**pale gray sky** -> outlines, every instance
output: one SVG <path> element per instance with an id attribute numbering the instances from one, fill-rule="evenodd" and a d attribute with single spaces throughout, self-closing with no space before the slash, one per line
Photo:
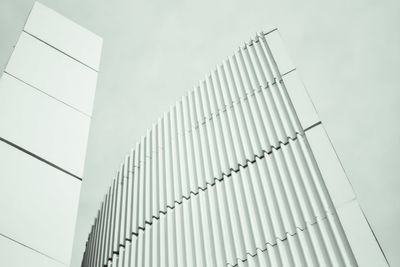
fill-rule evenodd
<path id="1" fill-rule="evenodd" d="M 201 1 L 121 0 L 110 1 L 100 0 L 41 0 L 44 4 L 103 37 L 104 45 L 88 148 L 85 175 L 82 187 L 72 267 L 79 267 L 84 244 L 102 198 L 124 156 L 153 122 L 212 68 L 258 31 L 278 27 L 289 53 L 300 73 L 325 125 L 358 196 L 361 205 L 384 249 L 392 266 L 400 266 L 400 235 L 398 229 L 400 222 L 400 198 L 398 192 L 400 187 L 399 140 L 400 90 L 397 76 L 400 69 L 400 1 L 392 1 L 227 1 L 205 0 Z M 0 0 L 0 65 L 2 71 L 22 28 L 34 0 Z"/>

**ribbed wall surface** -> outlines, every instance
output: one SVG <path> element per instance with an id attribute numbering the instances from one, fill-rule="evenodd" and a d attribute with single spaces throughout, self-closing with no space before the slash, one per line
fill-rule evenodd
<path id="1" fill-rule="evenodd" d="M 249 43 L 242 47 L 172 107 L 147 133 L 126 158 L 120 169 L 101 206 L 88 240 L 82 266 L 330 266 L 357 266 L 318 167 L 285 87 L 284 76 L 279 71 L 268 43 L 267 34 L 260 33 Z"/>

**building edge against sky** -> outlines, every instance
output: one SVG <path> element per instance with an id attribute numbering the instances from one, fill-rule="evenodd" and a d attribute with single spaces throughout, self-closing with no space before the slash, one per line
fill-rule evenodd
<path id="1" fill-rule="evenodd" d="M 15 267 L 36 266 L 46 267 L 69 266 L 71 256 L 75 226 L 89 130 L 102 45 L 101 38 L 36 1 L 33 7 L 0 80 L 0 178 L 0 209 L 2 216 L 0 223 L 0 245 L 2 256 L 2 265 Z"/>
<path id="2" fill-rule="evenodd" d="M 165 113 L 141 139 L 122 164 L 102 203 L 87 241 L 82 266 L 220 266 L 295 266 L 388 266 L 386 259 L 359 205 L 356 197 L 322 124 L 293 64 L 286 53 L 278 31 L 274 30 L 267 33 L 260 33 L 231 56 Z"/>

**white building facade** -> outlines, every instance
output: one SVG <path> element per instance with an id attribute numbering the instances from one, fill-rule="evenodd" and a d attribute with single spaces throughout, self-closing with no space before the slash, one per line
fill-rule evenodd
<path id="1" fill-rule="evenodd" d="M 141 139 L 122 164 L 100 207 L 86 245 L 82 266 L 200 266 L 389 266 L 365 218 L 356 197 L 320 120 L 295 68 L 286 54 L 278 30 L 265 33 L 258 33 L 254 39 L 242 46 L 165 113 Z"/>
<path id="2" fill-rule="evenodd" d="M 102 39 L 59 14 L 36 2 L 32 9 L 17 43 L 0 80 L 0 213 L 0 252 L 2 256 L 1 266 L 22 267 L 31 266 L 50 267 L 69 266 L 71 256 L 80 190 L 83 174 L 85 156 L 102 45 Z"/>

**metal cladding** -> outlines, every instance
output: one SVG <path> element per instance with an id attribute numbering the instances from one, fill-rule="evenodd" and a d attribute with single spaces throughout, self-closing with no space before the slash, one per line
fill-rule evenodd
<path id="1" fill-rule="evenodd" d="M 274 30 L 267 33 L 258 33 L 256 37 L 237 51 L 208 75 L 197 86 L 174 105 L 141 139 L 122 164 L 99 210 L 87 242 L 82 266 L 297 266 L 361 266 L 363 250 L 347 237 L 354 234 L 348 216 L 338 212 L 339 206 L 356 201 L 346 177 L 338 183 L 350 192 L 348 200 L 338 197 L 335 187 L 326 181 L 324 171 L 338 167 L 326 161 L 316 159 L 307 137 L 309 131 L 315 131 L 312 141 L 317 142 L 322 126 L 308 98 L 286 85 L 286 75 L 289 84 L 293 84 L 294 68 L 274 56 L 281 54 L 276 48 L 278 32 Z M 370 250 L 376 252 L 378 267 L 381 262 L 380 249 L 373 245 Z M 373 236 L 369 228 L 363 229 L 365 236 Z M 361 225 L 365 225 L 365 218 L 358 217 Z M 353 251 L 354 243 L 357 249 L 357 256 Z M 322 141 L 330 140 L 323 134 Z M 321 162 L 324 169 L 319 168 Z"/>

